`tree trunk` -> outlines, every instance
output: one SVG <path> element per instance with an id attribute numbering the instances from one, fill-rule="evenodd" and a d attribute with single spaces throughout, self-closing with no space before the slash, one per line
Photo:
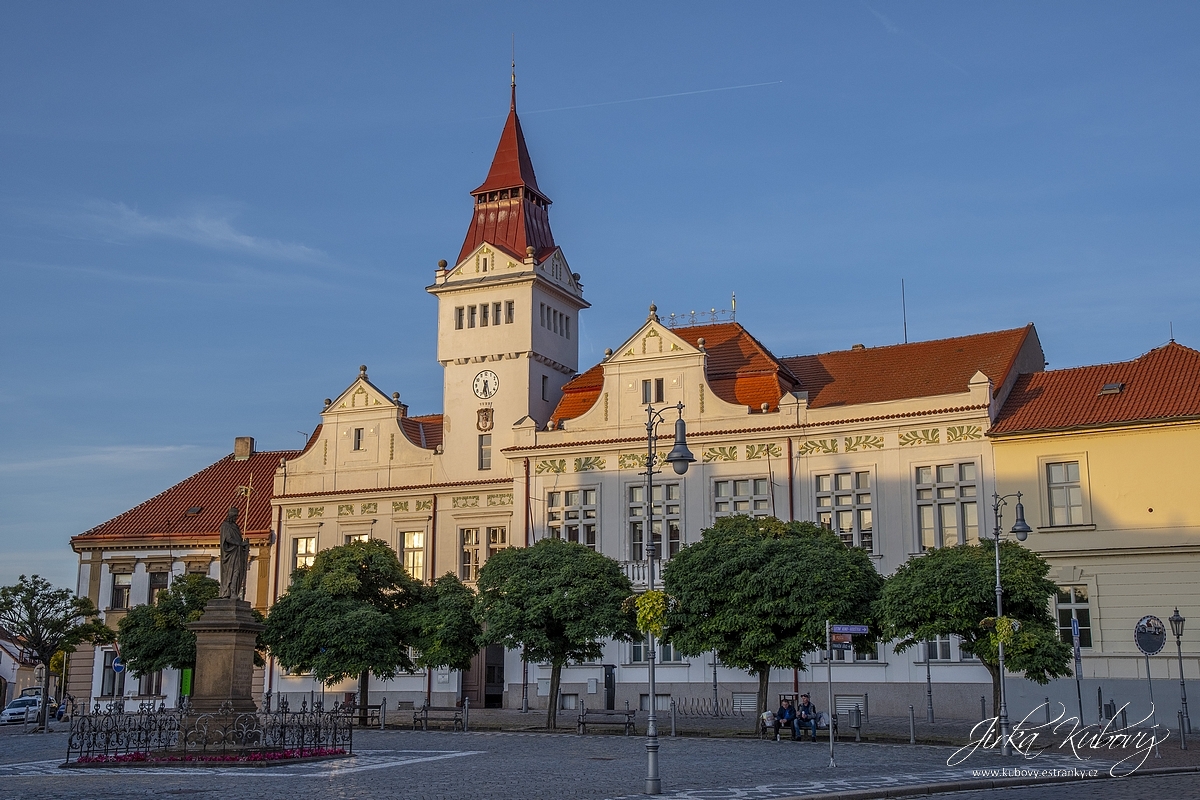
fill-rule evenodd
<path id="1" fill-rule="evenodd" d="M 555 660 L 552 664 L 552 670 L 548 703 L 547 724 L 547 729 L 556 729 L 556 721 L 559 690 L 562 664 Z"/>
<path id="2" fill-rule="evenodd" d="M 1000 711 L 999 666 L 984 662 L 984 666 L 987 668 L 992 679 L 992 709 L 993 717 L 998 718 Z"/>
<path id="3" fill-rule="evenodd" d="M 759 716 L 764 712 L 768 710 L 767 703 L 767 697 L 769 685 L 770 671 L 770 665 L 757 665 L 755 672 L 758 676 L 759 682 L 757 705 L 758 710 L 754 717 L 754 722 L 753 731 L 757 734 L 759 721 Z"/>
<path id="4" fill-rule="evenodd" d="M 368 712 L 367 708 L 368 702 L 369 682 L 370 670 L 363 670 L 360 675 L 359 680 L 359 699 L 358 703 L 359 725 L 364 728 L 368 725 Z"/>
<path id="5" fill-rule="evenodd" d="M 39 727 L 43 733 L 48 731 L 48 705 L 49 687 L 51 676 L 48 663 L 44 665 L 44 673 L 41 696 L 41 706 L 39 714 Z"/>

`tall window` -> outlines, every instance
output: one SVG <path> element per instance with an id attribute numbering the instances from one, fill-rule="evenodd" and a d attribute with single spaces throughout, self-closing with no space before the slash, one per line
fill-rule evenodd
<path id="1" fill-rule="evenodd" d="M 507 527 L 499 526 L 497 527 L 488 527 L 487 532 L 488 554 L 489 556 L 508 546 L 507 537 Z"/>
<path id="2" fill-rule="evenodd" d="M 403 544 L 403 565 L 409 576 L 419 581 L 424 581 L 424 546 L 425 536 L 424 532 L 402 532 Z"/>
<path id="3" fill-rule="evenodd" d="M 631 663 L 647 663 L 649 650 L 648 643 L 649 637 L 647 636 L 633 642 L 631 646 Z M 678 652 L 670 643 L 666 643 L 658 640 L 659 648 L 656 659 L 660 663 L 681 661 L 682 659 Z"/>
<path id="4" fill-rule="evenodd" d="M 1087 586 L 1082 585 L 1059 587 L 1056 600 L 1058 624 L 1061 639 L 1068 644 L 1073 643 L 1072 620 L 1078 621 L 1080 630 L 1080 648 L 1088 648 L 1092 646 L 1089 599 Z"/>
<path id="5" fill-rule="evenodd" d="M 873 551 L 873 499 L 871 483 L 871 474 L 868 470 L 820 475 L 815 478 L 818 523 L 836 532 L 847 546 L 859 546 L 869 551 Z"/>
<path id="6" fill-rule="evenodd" d="M 680 483 L 656 484 L 653 488 L 653 543 L 658 557 L 668 559 L 677 554 L 682 542 L 682 524 L 681 520 Z M 646 559 L 645 520 L 646 510 L 644 485 L 634 485 L 627 488 L 627 515 L 630 533 L 631 557 L 634 561 Z M 663 550 L 663 537 L 664 521 L 667 531 L 666 551 Z"/>
<path id="7" fill-rule="evenodd" d="M 139 676 L 138 694 L 141 696 L 158 696 L 162 695 L 162 671 L 156 671 Z"/>
<path id="8" fill-rule="evenodd" d="M 548 376 L 544 375 L 541 378 L 541 395 L 543 401 L 548 401 L 548 391 L 549 381 Z"/>
<path id="9" fill-rule="evenodd" d="M 594 550 L 598 548 L 597 531 L 597 489 L 580 489 L 578 490 L 552 491 L 547 493 L 547 519 L 548 535 L 552 538 L 560 538 L 585 545 Z"/>
<path id="10" fill-rule="evenodd" d="M 353 451 L 360 451 L 364 449 L 363 443 L 364 435 L 364 428 L 355 428 L 353 431 Z"/>
<path id="11" fill-rule="evenodd" d="M 461 330 L 464 326 L 464 317 L 465 307 L 455 307 L 454 313 L 455 329 Z"/>
<path id="12" fill-rule="evenodd" d="M 512 324 L 515 320 L 515 301 L 506 301 L 505 308 L 505 320 L 506 324 Z"/>
<path id="13" fill-rule="evenodd" d="M 568 315 L 564 315 L 563 318 L 564 326 L 563 326 L 565 338 L 569 340 L 571 337 L 571 317 Z"/>
<path id="14" fill-rule="evenodd" d="M 491 470 L 491 448 L 492 438 L 491 434 L 480 434 L 478 445 L 478 470 Z"/>
<path id="15" fill-rule="evenodd" d="M 476 528 L 466 528 L 461 530 L 461 561 L 460 578 L 465 581 L 472 582 L 478 580 L 478 573 L 481 563 L 481 552 L 480 529 Z"/>
<path id="16" fill-rule="evenodd" d="M 540 308 L 540 323 L 541 327 L 547 327 L 546 322 L 546 313 L 547 309 L 544 303 L 539 304 Z"/>
<path id="17" fill-rule="evenodd" d="M 159 592 L 169 588 L 170 573 L 165 571 L 149 572 L 149 582 L 148 603 L 155 603 Z"/>
<path id="18" fill-rule="evenodd" d="M 920 547 L 922 551 L 965 543 L 977 542 L 979 538 L 977 495 L 977 468 L 974 462 L 917 467 L 915 476 Z"/>
<path id="19" fill-rule="evenodd" d="M 1047 463 L 1047 473 L 1050 526 L 1084 524 L 1083 507 L 1079 465 L 1078 461 Z"/>
<path id="20" fill-rule="evenodd" d="M 301 567 L 311 567 L 315 559 L 316 547 L 316 537 L 298 537 L 293 540 L 293 571 Z"/>
<path id="21" fill-rule="evenodd" d="M 129 606 L 132 574 L 124 573 L 124 574 L 112 574 L 112 587 L 110 608 L 116 610 L 127 609 Z"/>
<path id="22" fill-rule="evenodd" d="M 490 311 L 490 306 L 487 302 L 479 306 L 480 310 L 480 327 L 486 327 L 489 325 Z"/>
<path id="23" fill-rule="evenodd" d="M 477 307 L 473 305 L 468 307 L 467 312 L 467 328 L 475 328 L 477 321 Z"/>
<path id="24" fill-rule="evenodd" d="M 719 517 L 737 514 L 745 514 L 755 516 L 766 516 L 770 514 L 770 488 L 768 479 L 762 478 L 749 479 L 723 480 L 714 482 L 714 516 Z"/>
<path id="25" fill-rule="evenodd" d="M 104 651 L 102 676 L 101 695 L 107 697 L 119 696 L 124 694 L 124 687 L 125 671 L 118 673 L 113 669 L 113 663 L 117 656 L 116 651 Z"/>
<path id="26" fill-rule="evenodd" d="M 500 302 L 495 302 L 493 305 L 493 312 L 492 316 L 493 320 L 493 325 L 500 325 L 502 321 L 502 311 L 501 313 L 502 306 Z"/>

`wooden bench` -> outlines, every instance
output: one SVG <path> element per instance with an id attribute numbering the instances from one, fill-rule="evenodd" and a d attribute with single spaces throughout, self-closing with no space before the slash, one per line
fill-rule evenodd
<path id="1" fill-rule="evenodd" d="M 424 705 L 413 712 L 413 730 L 417 729 L 418 723 L 422 730 L 427 732 L 429 721 L 451 722 L 453 730 L 467 731 L 467 715 L 469 706 L 465 703 L 463 707 L 449 706 L 450 707 Z"/>
<path id="2" fill-rule="evenodd" d="M 588 725 L 620 725 L 624 727 L 625 736 L 631 735 L 634 731 L 635 725 L 635 712 L 627 707 L 623 710 L 588 709 L 584 704 L 578 716 L 577 733 L 581 735 L 586 734 Z"/>
<path id="3" fill-rule="evenodd" d="M 817 731 L 828 731 L 830 720 L 832 720 L 834 739 L 838 738 L 838 720 L 837 715 L 831 715 L 827 712 L 819 712 L 818 719 Z M 767 726 L 760 713 L 759 720 L 759 739 L 769 736 L 773 739 L 775 731 L 773 726 Z M 790 700 L 794 709 L 798 707 L 798 697 L 794 694 L 789 693 L 779 695 L 780 707 L 784 699 Z M 805 731 L 811 736 L 811 728 L 803 728 L 801 736 Z"/>

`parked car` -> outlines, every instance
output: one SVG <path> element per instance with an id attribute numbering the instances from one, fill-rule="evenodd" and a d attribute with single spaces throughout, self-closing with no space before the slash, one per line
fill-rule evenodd
<path id="1" fill-rule="evenodd" d="M 35 720 L 40 707 L 40 697 L 22 696 L 11 701 L 0 713 L 0 724 L 20 723 L 25 722 L 27 712 L 31 721 Z"/>

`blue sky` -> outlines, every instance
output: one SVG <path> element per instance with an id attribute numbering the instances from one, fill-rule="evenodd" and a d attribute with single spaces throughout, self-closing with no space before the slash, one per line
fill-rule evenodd
<path id="1" fill-rule="evenodd" d="M 365 362 L 380 388 L 400 392 L 415 414 L 441 410 L 440 369 L 434 360 L 434 302 L 424 291 L 438 258 L 454 259 L 469 221 L 471 189 L 484 178 L 507 108 L 511 34 L 516 33 L 520 112 L 556 236 L 594 307 L 579 320 L 583 366 L 629 335 L 653 300 L 663 313 L 725 306 L 736 291 L 740 321 L 781 356 L 901 341 L 900 280 L 906 280 L 909 339 L 935 338 L 1036 323 L 1052 368 L 1131 358 L 1169 339 L 1199 347 L 1200 7 L 1193 3 L 871 3 L 204 3 L 9 3 L 0 32 L 0 375 L 0 585 L 32 571 L 69 586 L 77 564 L 67 539 L 149 497 L 229 452 L 236 435 L 254 435 L 261 449 L 295 448 L 317 421 L 324 397 L 337 395 Z"/>

